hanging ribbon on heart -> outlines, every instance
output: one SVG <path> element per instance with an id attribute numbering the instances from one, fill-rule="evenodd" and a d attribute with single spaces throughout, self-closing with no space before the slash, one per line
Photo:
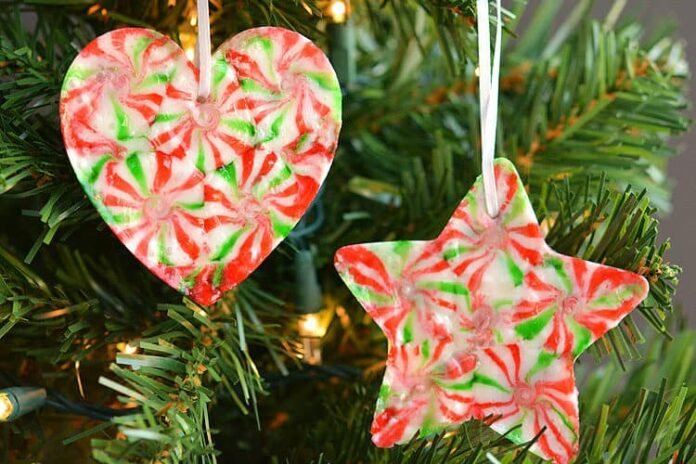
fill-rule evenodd
<path id="1" fill-rule="evenodd" d="M 477 0 L 478 22 L 482 174 L 456 209 L 442 233 L 434 240 L 382 242 L 347 246 L 337 251 L 334 265 L 351 292 L 384 332 L 388 342 L 388 355 L 371 431 L 374 444 L 383 448 L 407 442 L 417 435 L 423 437 L 472 419 L 479 419 L 518 445 L 533 441 L 530 451 L 557 464 L 571 463 L 578 451 L 580 434 L 577 392 L 572 362 L 595 341 L 615 326 L 647 296 L 648 282 L 638 274 L 556 253 L 547 245 L 522 182 L 512 163 L 500 157 L 494 161 L 502 28 L 500 0 L 496 1 L 496 41 L 491 65 L 488 0 Z"/>
<path id="2" fill-rule="evenodd" d="M 203 305 L 211 304 L 251 274 L 290 232 L 313 201 L 332 163 L 341 124 L 341 94 L 338 80 L 326 56 L 314 43 L 296 32 L 276 27 L 261 27 L 245 31 L 226 41 L 211 55 L 208 1 L 198 1 L 197 67 L 188 60 L 183 50 L 172 40 L 150 29 L 124 28 L 107 33 L 90 42 L 79 54 L 65 75 L 60 101 L 61 128 L 70 163 L 89 198 L 120 241 L 147 267 L 166 283 Z"/>

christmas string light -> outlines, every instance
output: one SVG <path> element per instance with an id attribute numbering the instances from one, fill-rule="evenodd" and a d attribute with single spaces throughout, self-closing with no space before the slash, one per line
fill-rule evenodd
<path id="1" fill-rule="evenodd" d="M 191 12 L 181 31 L 179 33 L 179 40 L 189 60 L 196 62 L 200 70 L 199 95 L 205 98 L 210 90 L 209 74 L 211 50 L 208 1 L 198 1 L 195 11 Z"/>
<path id="2" fill-rule="evenodd" d="M 346 22 L 348 10 L 348 7 L 345 1 L 341 0 L 332 0 L 328 6 L 327 11 L 331 18 L 333 22 L 338 24 Z"/>
<path id="3" fill-rule="evenodd" d="M 188 32 L 179 32 L 179 39 L 181 43 L 186 55 L 189 60 L 193 61 L 195 58 L 195 34 Z"/>
<path id="4" fill-rule="evenodd" d="M 131 414 L 139 408 L 111 408 L 73 400 L 51 389 L 37 386 L 21 386 L 20 380 L 0 369 L 0 385 L 15 385 L 0 389 L 0 422 L 13 420 L 27 413 L 42 407 L 49 407 L 58 412 L 87 417 L 94 420 L 107 421 L 114 417 Z"/>
<path id="5" fill-rule="evenodd" d="M 331 307 L 325 307 L 322 294 L 317 278 L 312 251 L 308 249 L 299 249 L 295 258 L 295 264 L 297 295 L 297 305 L 302 314 L 298 321 L 298 331 L 302 344 L 301 359 L 308 364 L 316 365 L 321 363 L 322 359 L 321 346 L 321 340 L 325 334 L 333 317 L 333 311 Z"/>
<path id="6" fill-rule="evenodd" d="M 196 15 L 194 12 L 184 24 L 179 32 L 179 41 L 187 57 L 190 61 L 194 61 L 196 53 L 196 36 L 195 25 L 197 21 Z"/>
<path id="7" fill-rule="evenodd" d="M 329 43 L 330 47 L 329 54 L 330 59 L 339 78 L 341 86 L 344 90 L 350 88 L 355 79 L 356 71 L 356 58 L 355 33 L 353 25 L 350 19 L 350 5 L 347 1 L 341 0 L 332 0 L 327 4 L 323 10 L 324 14 L 329 20 L 327 26 L 327 32 L 329 36 Z"/>
<path id="8" fill-rule="evenodd" d="M 308 314 L 301 317 L 299 321 L 299 333 L 301 337 L 302 345 L 302 353 L 300 357 L 308 364 L 316 365 L 321 363 L 321 339 L 326 332 L 320 326 L 317 314 Z"/>
<path id="9" fill-rule="evenodd" d="M 14 411 L 14 407 L 8 395 L 5 393 L 0 395 L 0 421 L 7 421 Z"/>
<path id="10" fill-rule="evenodd" d="M 46 402 L 47 394 L 45 389 L 36 387 L 11 387 L 0 390 L 0 422 L 10 422 L 43 406 Z"/>
<path id="11" fill-rule="evenodd" d="M 125 354 L 136 354 L 138 351 L 138 347 L 139 343 L 136 339 L 127 343 L 125 342 L 119 342 L 116 346 L 118 350 L 119 351 Z"/>

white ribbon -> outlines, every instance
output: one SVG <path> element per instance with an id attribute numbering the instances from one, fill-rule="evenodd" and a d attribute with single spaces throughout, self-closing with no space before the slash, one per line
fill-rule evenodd
<path id="1" fill-rule="evenodd" d="M 211 49 L 210 24 L 208 0 L 197 0 L 198 29 L 197 42 L 197 60 L 199 71 L 199 78 L 198 95 L 199 99 L 205 99 L 210 96 L 211 84 L 212 64 Z"/>
<path id="2" fill-rule="evenodd" d="M 499 84 L 501 45 L 502 30 L 501 11 L 501 0 L 496 0 L 497 19 L 496 26 L 496 37 L 492 69 L 490 55 L 490 42 L 489 11 L 488 0 L 477 0 L 478 45 L 479 67 L 479 83 L 481 134 L 482 170 L 485 202 L 488 215 L 494 218 L 499 215 L 499 204 L 494 173 L 494 163 L 498 108 Z"/>

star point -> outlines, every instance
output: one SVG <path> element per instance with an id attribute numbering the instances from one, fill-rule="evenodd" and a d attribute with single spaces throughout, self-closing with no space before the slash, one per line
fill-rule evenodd
<path id="1" fill-rule="evenodd" d="M 351 245 L 338 250 L 335 261 L 338 272 L 356 298 L 384 332 L 389 344 L 385 375 L 371 429 L 376 446 L 387 447 L 472 419 L 496 418 L 488 424 L 497 431 L 518 443 L 527 442 L 544 430 L 531 451 L 556 463 L 568 463 L 578 451 L 579 421 L 573 362 L 585 349 L 612 328 L 647 296 L 648 282 L 638 274 L 558 254 L 547 245 L 521 181 L 511 162 L 499 158 L 495 163 L 495 174 L 500 202 L 500 213 L 495 219 L 487 216 L 480 177 L 465 197 L 440 235 L 432 241 L 401 241 Z"/>

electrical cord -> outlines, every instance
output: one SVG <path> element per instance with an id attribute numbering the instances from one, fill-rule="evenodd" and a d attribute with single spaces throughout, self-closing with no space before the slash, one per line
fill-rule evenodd
<path id="1" fill-rule="evenodd" d="M 280 388 L 300 382 L 326 380 L 330 378 L 338 378 L 349 381 L 353 381 L 362 376 L 363 371 L 355 366 L 345 365 L 318 365 L 302 364 L 300 368 L 290 371 L 288 375 L 278 374 L 261 375 L 269 388 Z M 96 405 L 80 401 L 74 401 L 52 389 L 39 387 L 45 389 L 47 396 L 44 407 L 49 407 L 61 413 L 75 415 L 99 421 L 109 421 L 115 417 L 125 416 L 139 412 L 141 408 L 135 407 L 119 409 Z M 4 371 L 0 370 L 0 387 L 5 388 L 18 386 L 29 387 L 36 387 L 22 382 L 18 379 Z"/>
<path id="2" fill-rule="evenodd" d="M 59 412 L 85 417 L 96 420 L 102 421 L 106 421 L 110 420 L 114 417 L 127 415 L 138 412 L 141 409 L 137 407 L 132 408 L 118 409 L 95 405 L 80 401 L 74 401 L 60 393 L 48 388 L 38 386 L 46 391 L 46 401 L 45 406 L 50 407 Z M 34 385 L 28 385 L 20 381 L 15 377 L 0 369 L 0 386 L 4 388 L 16 386 L 26 386 L 37 387 Z"/>
<path id="3" fill-rule="evenodd" d="M 325 220 L 325 209 L 322 201 L 323 185 L 319 190 L 314 200 L 307 210 L 303 218 L 299 221 L 297 225 L 289 235 L 290 239 L 296 242 L 301 242 L 306 237 L 315 233 L 323 224 Z M 306 218 L 313 216 L 313 221 L 309 224 Z"/>
<path id="4" fill-rule="evenodd" d="M 362 376 L 363 371 L 355 366 L 347 365 L 318 365 L 302 364 L 301 368 L 290 371 L 287 375 L 277 374 L 262 376 L 266 384 L 271 388 L 280 388 L 295 383 L 305 381 L 317 381 L 326 380 L 330 378 L 340 378 L 344 380 L 352 381 Z"/>

